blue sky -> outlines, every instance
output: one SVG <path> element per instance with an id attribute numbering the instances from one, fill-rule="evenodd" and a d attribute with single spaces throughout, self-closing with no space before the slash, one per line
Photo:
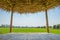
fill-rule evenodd
<path id="1" fill-rule="evenodd" d="M 46 25 L 45 20 L 46 22 L 45 17 L 45 12 L 41 11 L 42 12 L 37 12 L 33 14 L 29 13 L 31 14 L 24 14 L 14 13 L 13 20 L 13 25 L 18 26 L 42 26 Z M 51 26 L 56 24 L 60 24 L 60 7 L 58 7 L 48 10 L 48 15 L 49 25 Z M 8 24 L 9 26 L 10 22 L 10 14 L 11 16 L 10 12 L 5 11 L 1 9 L 0 10 L 0 25 L 3 24 Z"/>

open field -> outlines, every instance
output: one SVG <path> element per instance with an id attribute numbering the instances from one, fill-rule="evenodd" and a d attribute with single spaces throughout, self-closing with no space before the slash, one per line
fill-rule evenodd
<path id="1" fill-rule="evenodd" d="M 41 33 L 46 32 L 46 29 L 44 28 L 13 28 L 13 30 L 12 28 L 13 32 L 18 33 Z M 10 33 L 9 32 L 9 28 L 0 28 L 0 34 Z M 60 34 L 60 29 L 54 29 L 50 28 L 49 31 L 50 29 L 50 33 L 59 34 Z"/>

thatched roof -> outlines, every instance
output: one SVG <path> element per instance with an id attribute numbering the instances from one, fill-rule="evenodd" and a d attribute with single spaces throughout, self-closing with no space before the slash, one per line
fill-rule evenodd
<path id="1" fill-rule="evenodd" d="M 11 11 L 11 8 L 13 8 L 15 12 L 25 13 L 26 12 L 32 12 L 30 13 L 41 11 L 46 9 L 50 9 L 56 6 L 60 5 L 60 0 L 0 0 L 0 8 L 5 9 L 3 10 Z"/>

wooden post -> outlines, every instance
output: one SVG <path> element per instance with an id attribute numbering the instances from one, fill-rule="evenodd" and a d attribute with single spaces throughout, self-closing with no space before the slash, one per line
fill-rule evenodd
<path id="1" fill-rule="evenodd" d="M 47 9 L 45 10 L 46 20 L 46 30 L 48 34 L 49 32 L 48 22 L 48 18 Z"/>
<path id="2" fill-rule="evenodd" d="M 12 27 L 13 15 L 13 6 L 11 10 L 11 14 L 10 25 L 10 34 L 12 31 Z"/>

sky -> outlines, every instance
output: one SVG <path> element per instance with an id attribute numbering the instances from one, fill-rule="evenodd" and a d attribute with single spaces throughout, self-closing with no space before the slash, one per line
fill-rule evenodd
<path id="1" fill-rule="evenodd" d="M 42 12 L 37 12 L 33 14 L 29 13 L 30 14 L 20 14 L 16 12 L 13 14 L 13 25 L 16 26 L 36 26 L 34 27 L 39 26 L 46 26 L 46 25 L 45 12 L 41 11 Z M 48 20 L 49 26 L 54 26 L 52 25 L 60 24 L 60 7 L 59 6 L 52 9 L 49 9 L 48 12 Z M 3 10 L 1 8 L 0 11 L 0 25 L 4 24 L 4 25 L 8 24 L 6 25 L 10 25 L 10 19 L 11 13 Z"/>

